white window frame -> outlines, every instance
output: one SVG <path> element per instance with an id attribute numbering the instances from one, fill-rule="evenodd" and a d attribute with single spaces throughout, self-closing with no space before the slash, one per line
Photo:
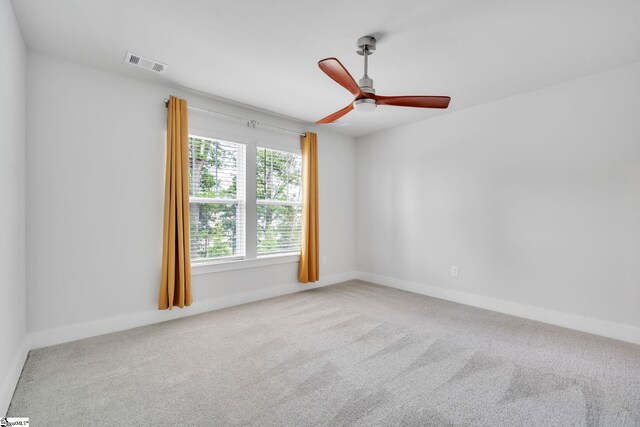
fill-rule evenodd
<path id="1" fill-rule="evenodd" d="M 254 268 L 271 265 L 299 263 L 300 252 L 279 252 L 257 256 L 257 208 L 258 204 L 256 182 L 257 147 L 293 153 L 301 155 L 301 149 L 271 142 L 245 138 L 235 135 L 218 132 L 213 133 L 202 129 L 189 128 L 189 136 L 241 144 L 245 147 L 245 160 L 244 164 L 245 180 L 245 198 L 244 257 L 237 256 L 211 259 L 206 259 L 191 262 L 193 276 L 232 270 Z"/>

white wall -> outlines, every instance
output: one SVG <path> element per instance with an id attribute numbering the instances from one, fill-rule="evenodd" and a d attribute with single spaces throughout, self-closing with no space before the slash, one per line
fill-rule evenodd
<path id="1" fill-rule="evenodd" d="M 578 80 L 360 138 L 357 143 L 357 259 L 360 277 L 451 298 L 497 309 L 508 307 L 497 299 L 521 305 L 509 305 L 517 314 L 529 310 L 540 318 L 607 335 L 607 331 L 584 325 L 605 325 L 591 320 L 609 322 L 639 328 L 640 322 L 640 62 Z M 615 335 L 627 339 L 640 340 L 639 329 L 627 329 L 636 335 Z M 452 264 L 460 267 L 459 279 L 449 275 Z M 557 312 L 532 311 L 523 306 L 531 306 Z M 469 298 L 469 294 L 496 299 L 486 304 L 487 299 Z M 573 315 L 572 319 L 556 312 Z"/>
<path id="2" fill-rule="evenodd" d="M 186 98 L 190 104 L 305 131 L 305 125 L 190 93 L 161 84 L 101 70 L 40 53 L 30 51 L 28 55 L 28 213 L 27 257 L 28 277 L 28 327 L 37 346 L 124 328 L 305 288 L 297 283 L 297 263 L 292 263 L 193 276 L 194 305 L 186 309 L 160 312 L 156 309 L 160 276 L 166 115 L 163 99 L 172 94 Z M 352 138 L 321 130 L 319 134 L 321 255 L 326 256 L 328 262 L 320 271 L 325 283 L 353 277 L 355 269 L 355 143 Z M 190 113 L 190 126 L 227 138 L 245 141 L 268 141 L 299 148 L 299 139 L 290 135 L 261 130 L 248 129 L 246 125 L 220 120 L 211 116 Z"/>
<path id="3" fill-rule="evenodd" d="M 25 179 L 26 170 L 25 155 L 26 140 L 25 135 L 26 55 L 25 45 L 15 19 L 12 7 L 8 0 L 0 0 L 0 254 L 0 298 L 3 306 L 0 310 L 0 395 L 0 417 L 6 413 L 25 355 L 25 341 L 26 331 L 25 308 L 26 289 L 25 270 Z"/>

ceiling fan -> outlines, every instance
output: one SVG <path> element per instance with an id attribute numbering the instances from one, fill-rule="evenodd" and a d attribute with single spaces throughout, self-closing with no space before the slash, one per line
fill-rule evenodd
<path id="1" fill-rule="evenodd" d="M 331 123 L 353 110 L 365 112 L 373 112 L 378 105 L 386 105 L 408 107 L 446 109 L 451 99 L 447 96 L 384 96 L 376 95 L 373 86 L 373 81 L 368 75 L 368 57 L 376 50 L 376 39 L 371 36 L 360 37 L 357 43 L 358 48 L 356 52 L 364 57 L 364 74 L 358 84 L 338 59 L 332 57 L 324 59 L 318 62 L 319 68 L 331 78 L 355 96 L 354 100 L 347 106 L 317 121 L 316 124 L 326 124 Z"/>

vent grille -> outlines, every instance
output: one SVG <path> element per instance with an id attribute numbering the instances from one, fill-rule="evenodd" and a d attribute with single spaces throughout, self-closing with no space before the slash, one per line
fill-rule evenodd
<path id="1" fill-rule="evenodd" d="M 128 52 L 124 62 L 142 68 L 146 70 L 155 72 L 162 73 L 166 71 L 167 65 L 154 60 L 148 59 L 143 57 L 139 55 Z"/>

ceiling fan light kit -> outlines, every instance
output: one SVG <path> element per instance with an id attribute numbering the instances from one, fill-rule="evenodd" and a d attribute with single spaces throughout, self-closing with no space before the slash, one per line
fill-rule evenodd
<path id="1" fill-rule="evenodd" d="M 377 105 L 374 99 L 367 98 L 363 98 L 354 101 L 353 106 L 356 111 L 363 112 L 372 112 L 376 109 Z"/>
<path id="2" fill-rule="evenodd" d="M 378 105 L 385 105 L 409 107 L 447 109 L 451 98 L 447 96 L 382 96 L 376 95 L 372 80 L 368 74 L 368 57 L 376 51 L 376 39 L 372 36 L 366 36 L 358 39 L 356 52 L 364 58 L 364 73 L 358 84 L 337 58 L 327 58 L 318 62 L 318 66 L 327 75 L 354 95 L 354 100 L 344 108 L 316 122 L 316 124 L 328 124 L 334 122 L 354 109 L 360 112 L 373 112 Z"/>

